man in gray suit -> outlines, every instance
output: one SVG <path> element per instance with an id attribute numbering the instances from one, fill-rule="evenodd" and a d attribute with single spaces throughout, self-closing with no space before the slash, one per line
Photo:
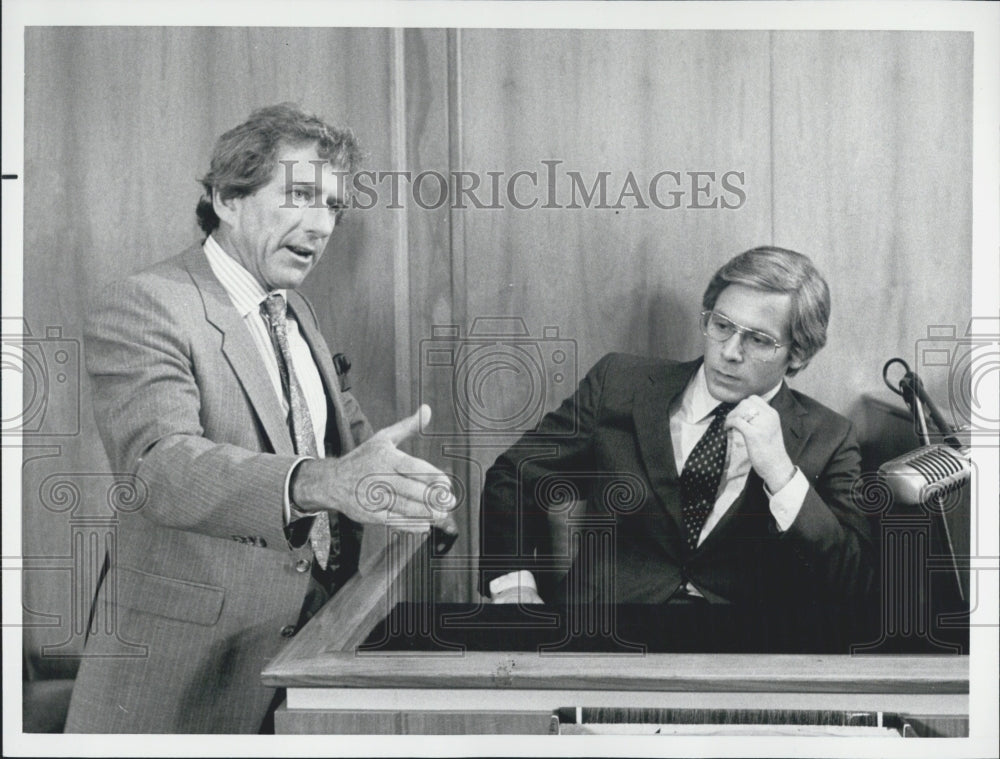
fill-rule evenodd
<path id="1" fill-rule="evenodd" d="M 95 416 L 114 471 L 135 473 L 149 493 L 143 508 L 121 517 L 119 537 L 95 601 L 116 621 L 115 634 L 89 636 L 70 707 L 66 732 L 257 732 L 273 708 L 277 694 L 260 683 L 260 670 L 307 618 L 357 570 L 362 523 L 393 523 L 418 532 L 435 525 L 454 533 L 453 500 L 447 478 L 431 464 L 404 454 L 395 447 L 428 421 L 429 408 L 375 434 L 353 396 L 342 389 L 311 305 L 296 291 L 319 261 L 347 200 L 347 185 L 360 157 L 353 137 L 290 105 L 260 109 L 217 141 L 198 208 L 199 223 L 208 236 L 203 243 L 111 286 L 99 296 L 85 330 L 86 365 L 93 384 Z M 367 503 L 361 479 L 377 473 L 397 494 L 391 514 L 382 503 Z"/>

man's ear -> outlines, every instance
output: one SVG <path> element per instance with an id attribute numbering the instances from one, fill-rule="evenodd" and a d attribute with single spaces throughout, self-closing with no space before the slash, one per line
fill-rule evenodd
<path id="1" fill-rule="evenodd" d="M 808 363 L 792 352 L 789 357 L 788 363 L 786 367 L 786 375 L 789 371 L 793 372 L 797 372 Z"/>
<path id="2" fill-rule="evenodd" d="M 230 226 L 235 226 L 235 219 L 241 198 L 233 197 L 224 200 L 217 188 L 212 188 L 212 199 L 213 209 L 221 221 L 225 222 Z"/>

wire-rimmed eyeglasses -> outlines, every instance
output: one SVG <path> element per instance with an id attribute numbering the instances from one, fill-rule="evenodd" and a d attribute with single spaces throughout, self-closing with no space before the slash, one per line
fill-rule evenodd
<path id="1" fill-rule="evenodd" d="M 779 348 L 785 347 L 788 343 L 779 343 L 771 336 L 753 329 L 743 327 L 722 314 L 710 310 L 701 312 L 701 328 L 704 335 L 717 342 L 726 342 L 735 334 L 740 334 L 740 343 L 741 349 L 745 356 L 755 361 L 766 362 L 772 361 L 775 357 Z"/>

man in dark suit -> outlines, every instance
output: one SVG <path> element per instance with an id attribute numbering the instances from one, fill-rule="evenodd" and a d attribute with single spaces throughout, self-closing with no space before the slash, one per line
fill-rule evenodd
<path id="1" fill-rule="evenodd" d="M 868 596 L 873 579 L 873 547 L 864 516 L 854 504 L 850 492 L 860 473 L 860 452 L 851 422 L 788 386 L 783 379 L 799 372 L 825 343 L 830 307 L 829 288 L 807 257 L 786 249 L 761 246 L 735 257 L 717 271 L 704 293 L 701 320 L 705 355 L 686 363 L 615 354 L 604 357 L 583 379 L 576 393 L 498 459 L 487 474 L 482 502 L 482 591 L 497 603 L 557 601 L 725 603 L 760 605 L 808 599 L 846 601 Z M 553 551 L 553 514 L 577 499 L 588 502 L 585 512 L 574 506 L 558 529 L 569 530 L 568 549 Z M 596 524 L 614 535 L 604 542 L 583 535 Z M 546 582 L 569 562 L 573 564 L 562 583 Z"/>
<path id="2" fill-rule="evenodd" d="M 198 213 L 205 242 L 111 286 L 96 301 L 85 329 L 87 368 L 93 384 L 95 416 L 114 471 L 135 473 L 148 497 L 133 513 L 123 514 L 95 605 L 114 622 L 114 631 L 91 629 L 75 686 L 66 727 L 67 732 L 257 732 L 274 706 L 275 690 L 261 686 L 260 670 L 307 618 L 357 570 L 362 523 L 400 522 L 403 529 L 428 530 L 433 523 L 454 532 L 450 493 L 439 502 L 424 497 L 428 486 L 450 487 L 440 470 L 395 448 L 427 421 L 428 408 L 374 435 L 354 396 L 342 390 L 311 306 L 296 291 L 321 258 L 347 200 L 347 184 L 360 156 L 353 136 L 289 105 L 261 109 L 217 140 Z M 393 509 L 369 501 L 360 481 L 375 474 L 397 493 Z M 445 510 L 430 512 L 425 500 Z"/>

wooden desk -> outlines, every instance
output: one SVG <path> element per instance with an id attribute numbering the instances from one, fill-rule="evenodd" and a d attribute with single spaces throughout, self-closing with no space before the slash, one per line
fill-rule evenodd
<path id="1" fill-rule="evenodd" d="M 415 585 L 426 587 L 427 548 L 422 539 L 397 534 L 367 570 L 354 577 L 263 671 L 264 684 L 288 689 L 286 701 L 275 716 L 278 733 L 381 734 L 549 733 L 554 730 L 553 712 L 569 708 L 816 710 L 859 711 L 905 714 L 943 734 L 962 734 L 968 713 L 968 657 L 955 655 L 664 654 L 542 654 L 535 652 L 449 651 L 410 653 L 358 649 L 371 631 Z"/>

